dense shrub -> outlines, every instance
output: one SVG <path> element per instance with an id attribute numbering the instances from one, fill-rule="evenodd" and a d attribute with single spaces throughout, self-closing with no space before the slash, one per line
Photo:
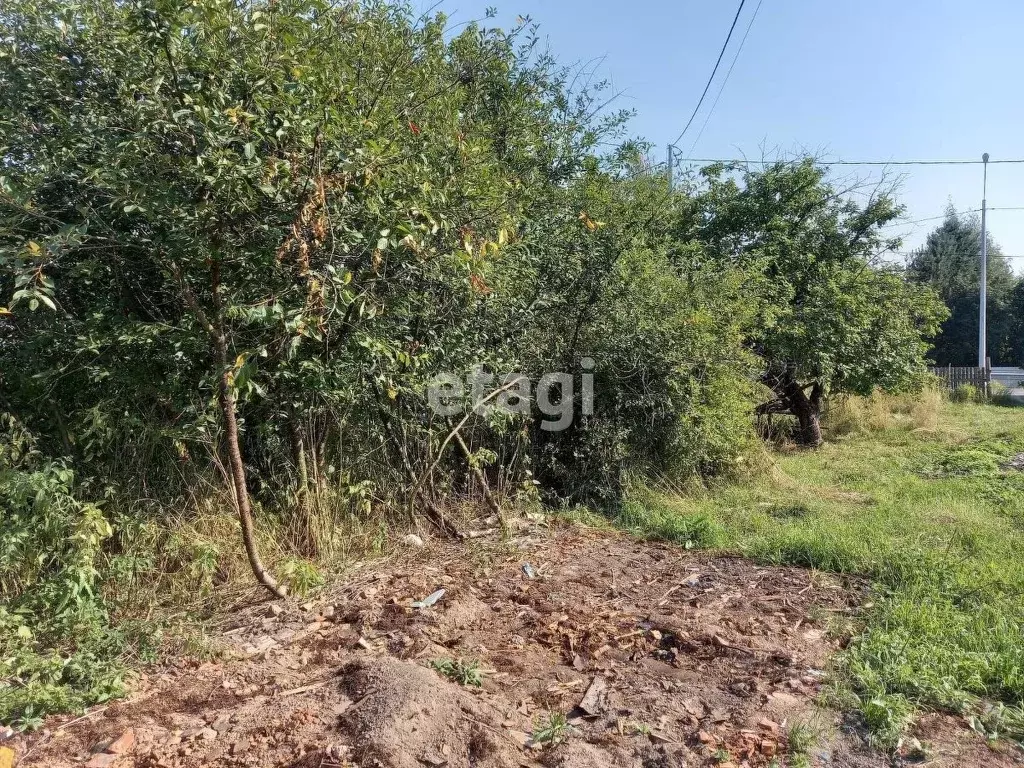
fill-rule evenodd
<path id="1" fill-rule="evenodd" d="M 121 692 L 121 668 L 115 659 L 124 645 L 122 637 L 109 628 L 106 609 L 98 591 L 103 542 L 112 535 L 110 525 L 97 505 L 77 500 L 74 474 L 64 462 L 47 459 L 39 453 L 32 435 L 9 414 L 0 414 L 0 506 L 3 528 L 0 538 L 0 691 L 0 720 L 31 728 L 46 714 L 99 701 Z"/>
<path id="2" fill-rule="evenodd" d="M 548 497 L 615 506 L 626 465 L 712 474 L 730 466 L 748 438 L 751 359 L 743 345 L 756 308 L 743 293 L 743 273 L 727 265 L 684 268 L 670 255 L 672 223 L 684 198 L 638 170 L 635 145 L 600 159 L 596 143 L 617 134 L 623 115 L 595 116 L 596 94 L 570 91 L 570 73 L 536 53 L 530 28 L 503 31 L 474 25 L 453 38 L 445 37 L 443 16 L 419 22 L 407 8 L 372 2 L 335 8 L 309 0 L 241 7 L 217 3 L 141 6 L 106 0 L 60 4 L 61 27 L 38 3 L 15 3 L 0 84 L 8 141 L 2 240 L 14 304 L 1 322 L 4 388 L 11 408 L 43 437 L 48 452 L 74 458 L 103 491 L 120 500 L 147 497 L 172 507 L 205 492 L 213 466 L 225 468 L 246 531 L 252 509 L 273 509 L 300 518 L 326 513 L 330 526 L 303 518 L 289 528 L 313 554 L 327 546 L 324 529 L 373 507 L 430 507 L 489 478 L 511 494 L 535 477 Z M 426 386 L 439 373 L 578 373 L 585 357 L 595 361 L 595 410 L 562 433 L 547 432 L 539 413 L 474 415 L 446 442 L 454 424 L 427 409 Z M 84 86 L 65 92 L 68 77 Z"/>
<path id="3" fill-rule="evenodd" d="M 950 398 L 953 402 L 962 403 L 967 403 L 978 402 L 980 395 L 979 390 L 974 385 L 968 384 L 962 384 L 950 393 Z"/>

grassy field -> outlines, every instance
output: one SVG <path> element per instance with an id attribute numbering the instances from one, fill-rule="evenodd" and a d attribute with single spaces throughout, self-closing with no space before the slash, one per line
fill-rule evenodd
<path id="1" fill-rule="evenodd" d="M 917 708 L 942 708 L 973 715 L 975 727 L 990 737 L 1024 738 L 1024 474 L 1003 465 L 1024 450 L 1024 408 L 946 403 L 928 393 L 920 400 L 883 398 L 849 401 L 832 410 L 830 441 L 818 451 L 777 450 L 765 456 L 766 465 L 739 483 L 701 492 L 634 491 L 620 523 L 640 533 L 688 544 L 737 551 L 765 563 L 796 564 L 832 572 L 864 574 L 873 582 L 876 593 L 852 629 L 854 638 L 837 662 L 834 691 L 840 705 L 860 711 L 879 745 L 892 745 Z"/>

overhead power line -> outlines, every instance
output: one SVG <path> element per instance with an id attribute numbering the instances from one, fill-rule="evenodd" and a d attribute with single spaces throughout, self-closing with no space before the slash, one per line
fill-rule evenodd
<path id="1" fill-rule="evenodd" d="M 677 144 L 692 124 L 702 105 L 717 72 L 729 43 L 745 3 L 745 0 L 740 0 L 738 8 L 729 30 L 728 34 L 720 52 L 713 70 L 698 103 L 683 130 L 672 144 Z"/>
<path id="2" fill-rule="evenodd" d="M 988 256 L 989 259 L 999 258 L 1004 259 L 1020 259 L 1024 258 L 1024 255 L 1019 255 L 999 254 L 989 253 Z M 917 255 L 918 251 L 884 251 L 881 255 L 889 254 L 899 256 L 912 256 Z"/>
<path id="3" fill-rule="evenodd" d="M 896 227 L 894 226 L 906 226 L 939 220 L 947 218 L 948 214 L 944 214 L 936 216 L 906 221 L 895 220 L 884 226 Z M 1024 206 L 1018 206 L 1014 207 L 988 207 L 988 212 L 997 211 L 1024 211 Z M 981 213 L 981 208 L 976 209 L 969 209 L 957 211 L 958 214 Z"/>
<path id="4" fill-rule="evenodd" d="M 983 160 L 915 160 L 883 161 L 879 160 L 859 161 L 833 160 L 833 161 L 814 160 L 816 165 L 879 166 L 957 165 L 983 165 Z M 726 164 L 745 164 L 772 165 L 779 161 L 763 160 L 733 159 L 680 158 L 678 162 L 685 163 Z M 988 164 L 1024 164 L 1024 159 L 1004 159 L 1002 160 L 989 160 Z"/>
<path id="5" fill-rule="evenodd" d="M 716 108 L 735 67 L 756 18 L 764 0 L 759 0 L 754 12 L 749 21 L 744 34 L 733 58 L 729 68 L 712 105 L 706 116 L 699 132 L 690 149 L 691 153 L 700 140 Z"/>

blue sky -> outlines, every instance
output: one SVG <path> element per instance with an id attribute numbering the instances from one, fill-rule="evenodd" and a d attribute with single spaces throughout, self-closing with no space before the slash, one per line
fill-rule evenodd
<path id="1" fill-rule="evenodd" d="M 975 159 L 987 150 L 993 159 L 1024 158 L 1024 2 L 1009 0 L 764 0 L 727 86 L 692 154 L 699 158 L 727 158 L 806 150 L 831 160 Z M 518 14 L 531 16 L 559 60 L 568 64 L 605 56 L 600 72 L 625 93 L 617 104 L 637 110 L 631 131 L 663 147 L 678 135 L 698 101 L 736 10 L 739 0 L 635 0 L 628 2 L 594 0 L 443 0 L 441 7 L 456 22 L 482 17 L 487 5 L 498 7 L 497 25 L 510 27 Z M 961 209 L 980 208 L 981 166 L 891 168 L 890 173 L 903 177 L 899 196 L 912 220 L 941 215 L 949 201 Z M 1024 206 L 1024 166 L 990 165 L 988 199 L 992 207 Z M 679 145 L 688 156 L 758 1 L 749 0 L 701 113 Z M 1006 254 L 1024 254 L 1024 212 L 992 211 L 989 229 Z M 908 248 L 921 243 L 932 223 L 899 226 Z M 857 173 L 877 179 L 881 170 L 838 168 L 835 174 Z M 1018 272 L 1024 270 L 1024 259 L 1012 260 Z"/>

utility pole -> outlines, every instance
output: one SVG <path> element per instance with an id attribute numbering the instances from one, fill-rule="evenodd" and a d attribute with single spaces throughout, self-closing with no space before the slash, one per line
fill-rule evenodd
<path id="1" fill-rule="evenodd" d="M 672 144 L 667 144 L 667 181 L 669 190 L 671 191 L 673 187 L 673 167 L 674 163 L 673 146 Z"/>
<path id="2" fill-rule="evenodd" d="M 983 161 L 983 193 L 981 227 L 980 286 L 979 333 L 978 367 L 984 369 L 987 364 L 987 224 L 986 220 L 987 212 L 987 164 L 989 160 L 989 153 L 984 153 L 982 157 Z"/>

